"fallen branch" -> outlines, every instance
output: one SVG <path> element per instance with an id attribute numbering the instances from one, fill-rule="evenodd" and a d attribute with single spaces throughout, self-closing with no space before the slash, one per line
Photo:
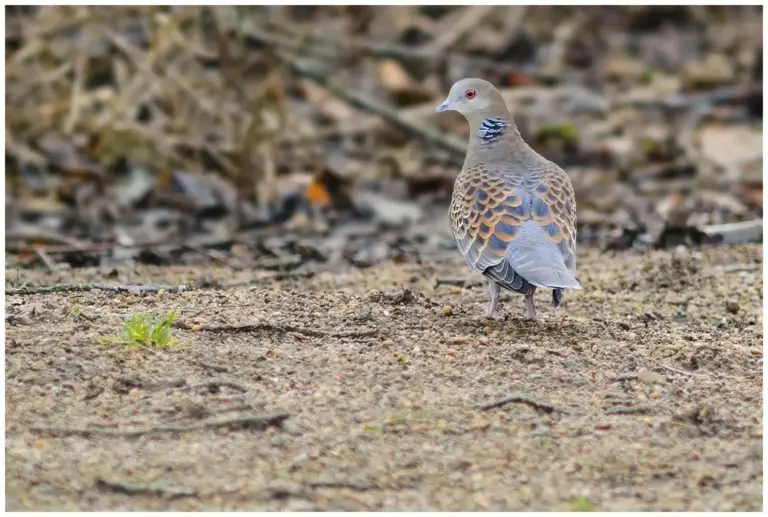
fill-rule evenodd
<path id="1" fill-rule="evenodd" d="M 194 497 L 197 495 L 194 490 L 181 487 L 167 486 L 160 481 L 148 484 L 125 484 L 118 482 L 113 482 L 107 481 L 98 477 L 95 484 L 97 489 L 130 495 L 149 494 L 162 495 L 166 495 L 172 498 L 185 497 Z"/>
<path id="2" fill-rule="evenodd" d="M 379 490 L 383 488 L 380 485 L 374 481 L 360 481 L 352 479 L 321 479 L 308 482 L 308 486 L 312 488 L 345 488 L 357 491 L 362 491 Z"/>
<path id="3" fill-rule="evenodd" d="M 96 435 L 115 437 L 133 437 L 157 433 L 179 433 L 208 428 L 233 427 L 251 428 L 261 430 L 265 429 L 270 426 L 278 426 L 291 415 L 286 412 L 279 412 L 271 414 L 238 416 L 204 421 L 184 426 L 160 426 L 143 429 L 78 428 L 51 427 L 43 424 L 36 424 L 30 427 L 30 431 L 34 432 L 68 436 L 77 435 L 86 437 Z"/>
<path id="4" fill-rule="evenodd" d="M 353 107 L 365 111 L 375 114 L 388 123 L 426 142 L 449 152 L 458 157 L 463 157 L 466 153 L 466 146 L 452 137 L 430 128 L 422 126 L 405 118 L 397 111 L 389 107 L 336 86 L 331 81 L 329 76 L 321 72 L 309 68 L 301 64 L 296 60 L 278 51 L 278 56 L 297 74 L 312 80 Z"/>
<path id="5" fill-rule="evenodd" d="M 744 272 L 752 272 L 760 270 L 763 264 L 733 264 L 722 267 L 722 271 L 727 274 L 739 273 Z"/>
<path id="6" fill-rule="evenodd" d="M 156 293 L 160 291 L 173 292 L 181 293 L 192 289 L 189 285 L 170 286 L 158 285 L 160 286 L 124 285 L 94 284 L 59 284 L 55 285 L 30 287 L 21 287 L 17 289 L 6 290 L 6 295 L 22 295 L 43 294 L 77 292 L 86 292 L 94 290 L 107 291 L 118 293 L 126 293 L 137 294 Z"/>
<path id="7" fill-rule="evenodd" d="M 40 259 L 47 268 L 50 273 L 56 271 L 56 264 L 46 252 L 41 248 L 36 248 L 35 252 Z"/>
<path id="8" fill-rule="evenodd" d="M 556 411 L 562 413 L 566 412 L 556 408 L 551 404 L 544 402 L 540 402 L 532 399 L 525 394 L 515 393 L 506 396 L 498 400 L 483 404 L 476 405 L 475 408 L 484 411 L 504 406 L 504 405 L 512 403 L 521 403 L 530 407 L 539 412 L 550 414 Z"/>
<path id="9" fill-rule="evenodd" d="M 620 415 L 639 414 L 646 414 L 652 411 L 653 407 L 644 405 L 639 406 L 615 406 L 605 410 L 606 414 Z"/>
<path id="10" fill-rule="evenodd" d="M 434 40 L 425 47 L 426 52 L 437 56 L 443 55 L 469 32 L 474 29 L 497 8 L 492 5 L 476 5 L 474 6 L 467 6 L 452 15 L 446 17 L 440 24 L 436 31 L 438 35 Z M 516 9 L 526 9 L 525 5 Z"/>
<path id="11" fill-rule="evenodd" d="M 320 35 L 303 35 L 309 44 L 302 50 L 317 57 L 327 59 L 338 59 L 339 55 L 363 54 L 376 58 L 390 58 L 409 63 L 419 63 L 434 66 L 443 61 L 455 62 L 458 67 L 474 66 L 499 73 L 520 72 L 535 78 L 550 78 L 553 74 L 546 73 L 537 65 L 508 64 L 502 60 L 477 56 L 469 56 L 461 52 L 448 52 L 436 50 L 427 46 L 416 46 L 358 38 L 346 38 L 342 41 Z M 298 36 L 288 37 L 265 31 L 259 28 L 251 28 L 241 33 L 247 38 L 266 44 L 287 49 L 296 48 Z M 556 78 L 564 82 L 567 78 L 561 75 Z M 514 24 L 506 29 L 514 33 Z"/>
<path id="12" fill-rule="evenodd" d="M 762 240 L 763 226 L 762 219 L 708 226 L 704 228 L 704 232 L 711 238 L 716 239 L 719 243 L 728 244 L 737 244 L 760 241 Z"/>
<path id="13" fill-rule="evenodd" d="M 203 388 L 207 389 L 211 393 L 218 393 L 222 387 L 226 387 L 243 393 L 249 390 L 245 387 L 232 381 L 220 380 L 212 380 L 191 387 L 190 389 L 193 391 L 197 391 Z"/>
<path id="14" fill-rule="evenodd" d="M 52 243 L 56 245 L 63 245 L 76 250 L 81 250 L 88 244 L 81 241 L 64 235 L 36 228 L 30 228 L 24 227 L 10 229 L 6 234 L 7 249 L 13 249 L 11 242 L 20 240 L 25 241 Z M 33 250 L 35 247 L 31 247 Z"/>
<path id="15" fill-rule="evenodd" d="M 337 332 L 323 331 L 310 328 L 293 326 L 294 325 L 282 325 L 259 322 L 250 324 L 236 325 L 206 326 L 195 326 L 187 324 L 183 322 L 178 321 L 172 326 L 184 330 L 189 330 L 213 332 L 249 332 L 262 330 L 285 333 L 293 332 L 314 337 L 334 337 L 338 338 L 353 337 L 370 337 L 378 334 L 378 330 L 374 329 L 370 329 L 361 331 Z"/>
<path id="16" fill-rule="evenodd" d="M 728 86 L 704 92 L 675 94 L 662 97 L 639 98 L 633 93 L 622 95 L 610 101 L 610 109 L 616 109 L 630 107 L 642 108 L 647 107 L 659 107 L 683 110 L 699 105 L 723 104 L 741 102 L 751 95 L 762 92 L 762 84 L 745 86 Z"/>
<path id="17" fill-rule="evenodd" d="M 64 284 L 33 286 L 27 286 L 6 290 L 6 295 L 23 295 L 46 294 L 74 292 L 86 292 L 94 290 L 108 291 L 118 293 L 141 294 L 156 293 L 163 290 L 169 293 L 180 293 L 196 289 L 234 288 L 255 285 L 270 281 L 279 281 L 293 279 L 306 279 L 314 276 L 316 272 L 293 272 L 289 271 L 266 275 L 243 281 L 220 282 L 215 280 L 204 279 L 190 283 L 175 286 L 165 285 L 121 285 L 99 284 Z"/>

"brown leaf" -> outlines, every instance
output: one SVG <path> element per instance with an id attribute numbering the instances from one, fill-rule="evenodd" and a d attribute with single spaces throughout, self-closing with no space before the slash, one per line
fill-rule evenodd
<path id="1" fill-rule="evenodd" d="M 382 86 L 390 92 L 397 92 L 409 88 L 414 82 L 399 62 L 392 59 L 385 59 L 379 63 L 378 72 L 378 79 Z"/>
<path id="2" fill-rule="evenodd" d="M 357 115 L 357 111 L 344 102 L 335 97 L 328 91 L 309 80 L 304 80 L 302 83 L 302 88 L 308 102 L 314 105 L 323 115 L 336 120 L 346 119 Z"/>

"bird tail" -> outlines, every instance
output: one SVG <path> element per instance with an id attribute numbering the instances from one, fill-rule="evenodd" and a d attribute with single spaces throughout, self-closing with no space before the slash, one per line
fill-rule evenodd
<path id="1" fill-rule="evenodd" d="M 541 288 L 558 289 L 582 289 L 581 284 L 566 268 L 558 250 L 556 255 L 549 250 L 537 248 L 518 248 L 513 250 L 509 259 L 515 271 L 522 275 L 528 282 Z"/>
<path id="2" fill-rule="evenodd" d="M 507 254 L 507 259 L 517 273 L 521 275 L 530 283 L 538 287 L 552 289 L 582 289 L 581 284 L 566 267 L 561 253 L 557 246 L 544 232 L 541 228 L 528 221 L 524 226 L 519 238 L 514 241 Z"/>

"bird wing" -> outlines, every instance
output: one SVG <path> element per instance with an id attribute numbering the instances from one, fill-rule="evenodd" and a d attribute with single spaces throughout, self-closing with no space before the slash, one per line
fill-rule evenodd
<path id="1" fill-rule="evenodd" d="M 527 284 L 541 287 L 577 289 L 581 287 L 574 276 L 575 268 L 574 244 L 575 240 L 575 203 L 567 176 L 540 174 L 529 177 L 490 174 L 487 165 L 477 164 L 466 169 L 455 186 L 451 209 L 454 236 L 467 264 L 474 270 L 480 271 L 503 286 L 514 291 L 527 292 Z"/>

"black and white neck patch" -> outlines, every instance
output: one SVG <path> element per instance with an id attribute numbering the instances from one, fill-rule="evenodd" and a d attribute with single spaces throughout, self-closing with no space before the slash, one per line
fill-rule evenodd
<path id="1" fill-rule="evenodd" d="M 477 133 L 483 147 L 489 147 L 501 138 L 505 133 L 507 126 L 506 120 L 496 117 L 492 117 L 483 121 Z"/>

